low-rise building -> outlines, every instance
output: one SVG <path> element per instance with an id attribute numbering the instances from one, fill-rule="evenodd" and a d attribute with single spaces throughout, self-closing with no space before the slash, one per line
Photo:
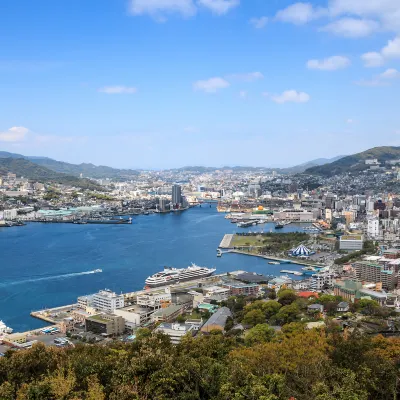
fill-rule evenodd
<path id="1" fill-rule="evenodd" d="M 229 289 L 229 295 L 232 296 L 244 295 L 245 296 L 253 295 L 257 295 L 260 289 L 260 285 L 253 283 L 230 282 L 227 282 L 222 285 L 225 288 Z"/>
<path id="2" fill-rule="evenodd" d="M 350 303 L 344 301 L 340 302 L 337 306 L 337 312 L 345 312 L 349 311 L 349 304 Z"/>
<path id="3" fill-rule="evenodd" d="M 155 332 L 159 332 L 169 336 L 172 344 L 178 344 L 184 336 L 188 334 L 193 335 L 195 332 L 194 326 L 189 324 L 167 323 L 163 322 L 155 330 Z"/>
<path id="4" fill-rule="evenodd" d="M 143 307 L 149 307 L 153 309 L 153 310 L 157 310 L 162 307 L 166 305 L 171 303 L 171 294 L 169 290 L 169 289 L 162 293 L 147 293 L 142 295 L 138 295 L 137 298 L 137 304 Z"/>
<path id="5" fill-rule="evenodd" d="M 169 322 L 174 321 L 177 317 L 183 313 L 184 309 L 185 308 L 181 305 L 171 305 L 171 306 L 164 308 L 162 308 L 158 310 L 151 315 L 151 318 L 153 322 Z"/>
<path id="6" fill-rule="evenodd" d="M 92 332 L 97 334 L 114 335 L 119 335 L 124 333 L 125 327 L 125 322 L 123 317 L 111 314 L 98 314 L 86 318 L 85 323 L 85 328 L 87 332 Z"/>
<path id="7" fill-rule="evenodd" d="M 351 280 L 337 280 L 334 284 L 334 295 L 336 296 L 340 296 L 345 300 L 352 302 L 354 302 L 358 291 L 362 288 L 362 283 L 357 281 Z"/>
<path id="8" fill-rule="evenodd" d="M 364 240 L 362 235 L 344 235 L 340 237 L 340 247 L 339 245 L 340 250 L 349 251 L 358 251 L 363 249 L 363 244 Z"/>
<path id="9" fill-rule="evenodd" d="M 230 310 L 226 307 L 222 307 L 211 316 L 201 328 L 201 332 L 205 333 L 209 333 L 214 330 L 224 331 L 226 322 L 229 317 L 232 317 L 232 314 Z"/>

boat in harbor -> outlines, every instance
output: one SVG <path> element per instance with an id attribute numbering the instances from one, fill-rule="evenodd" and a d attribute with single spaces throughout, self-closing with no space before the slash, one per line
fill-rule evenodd
<path id="1" fill-rule="evenodd" d="M 271 261 L 269 262 L 268 263 L 268 264 L 273 265 L 280 265 L 280 262 L 276 261 Z"/>
<path id="2" fill-rule="evenodd" d="M 312 275 L 319 271 L 319 270 L 311 266 L 305 266 L 307 267 L 303 267 L 302 270 L 304 275 Z"/>
<path id="3" fill-rule="evenodd" d="M 245 221 L 243 222 L 238 222 L 237 225 L 239 227 L 244 228 L 256 225 L 257 223 L 258 222 L 250 221 Z"/>
<path id="4" fill-rule="evenodd" d="M 278 222 L 275 223 L 275 229 L 281 229 L 285 226 L 284 225 L 283 223 L 278 221 Z"/>
<path id="5" fill-rule="evenodd" d="M 163 271 L 148 277 L 145 281 L 146 287 L 156 287 L 170 285 L 177 283 L 194 280 L 211 276 L 217 269 L 197 266 L 197 265 L 192 263 L 192 265 L 186 268 L 179 269 L 175 268 L 170 268 L 166 267 Z"/>
<path id="6" fill-rule="evenodd" d="M 95 224 L 113 224 L 117 225 L 126 224 L 132 224 L 132 218 L 124 219 L 126 218 L 119 217 L 121 218 L 107 219 L 91 219 L 81 220 L 83 221 L 78 223 Z"/>
<path id="7" fill-rule="evenodd" d="M 279 271 L 282 273 L 291 274 L 297 276 L 302 276 L 303 274 L 302 272 L 290 270 L 283 270 Z"/>

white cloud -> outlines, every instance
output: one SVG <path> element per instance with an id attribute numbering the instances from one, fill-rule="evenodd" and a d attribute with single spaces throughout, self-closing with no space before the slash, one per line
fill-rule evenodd
<path id="1" fill-rule="evenodd" d="M 392 40 L 389 40 L 387 45 L 383 48 L 381 52 L 383 57 L 388 58 L 400 58 L 400 36 L 399 36 Z"/>
<path id="2" fill-rule="evenodd" d="M 260 72 L 251 72 L 249 73 L 244 73 L 232 74 L 227 76 L 226 79 L 231 80 L 235 80 L 247 82 L 251 82 L 259 80 L 264 78 L 263 74 Z"/>
<path id="3" fill-rule="evenodd" d="M 377 31 L 388 31 L 400 33 L 400 0 L 325 0 L 326 7 L 313 7 L 312 2 L 305 3 L 301 2 L 293 4 L 285 9 L 279 11 L 276 15 L 276 19 L 281 21 L 294 23 L 300 25 L 323 17 L 331 19 L 331 23 L 322 28 L 337 35 L 356 38 L 357 37 L 365 37 Z"/>
<path id="4" fill-rule="evenodd" d="M 6 131 L 0 132 L 0 141 L 5 142 L 19 142 L 24 140 L 26 136 L 29 131 L 30 130 L 24 127 L 12 127 Z"/>
<path id="5" fill-rule="evenodd" d="M 341 15 L 351 15 L 363 18 L 367 17 L 375 20 L 379 22 L 385 30 L 395 31 L 399 32 L 400 28 L 400 2 L 397 0 L 331 0 L 329 7 L 330 14 L 334 17 Z"/>
<path id="6" fill-rule="evenodd" d="M 196 14 L 197 9 L 192 0 L 131 0 L 129 9 L 132 15 L 142 15 L 147 14 L 158 19 L 164 19 L 164 14 L 176 13 L 181 15 L 184 17 L 190 17 Z"/>
<path id="7" fill-rule="evenodd" d="M 341 56 L 331 56 L 333 57 L 326 58 L 322 60 L 316 60 L 318 59 L 310 60 L 307 63 L 307 67 L 310 69 L 314 69 L 327 71 L 331 71 L 346 68 L 350 66 L 351 62 L 347 57 Z"/>
<path id="8" fill-rule="evenodd" d="M 350 118 L 346 120 L 346 123 L 349 124 L 353 124 L 354 122 L 354 120 Z"/>
<path id="9" fill-rule="evenodd" d="M 166 15 L 171 14 L 177 14 L 187 18 L 194 16 L 197 12 L 199 7 L 205 8 L 218 15 L 222 15 L 225 14 L 240 4 L 240 0 L 130 0 L 129 6 L 129 10 L 132 15 L 149 15 L 158 21 L 163 22 L 166 20 Z"/>
<path id="10" fill-rule="evenodd" d="M 253 18 L 249 21 L 256 29 L 260 29 L 264 28 L 267 24 L 269 20 L 269 18 L 265 16 L 258 18 Z"/>
<path id="11" fill-rule="evenodd" d="M 305 103 L 309 101 L 310 97 L 307 93 L 303 92 L 299 92 L 295 90 L 287 90 L 282 93 L 282 94 L 274 96 L 271 97 L 274 102 L 281 104 L 288 102 L 301 103 Z"/>
<path id="12" fill-rule="evenodd" d="M 282 10 L 278 11 L 275 17 L 277 21 L 287 22 L 299 25 L 305 24 L 326 14 L 326 10 L 319 8 L 314 8 L 311 3 L 300 3 L 302 2 L 293 4 Z"/>
<path id="13" fill-rule="evenodd" d="M 344 18 L 333 22 L 321 28 L 321 31 L 324 31 L 332 33 L 338 36 L 342 36 L 352 38 L 358 38 L 368 36 L 372 33 L 379 30 L 379 25 L 376 21 L 352 18 Z"/>
<path id="14" fill-rule="evenodd" d="M 239 97 L 243 99 L 247 98 L 247 91 L 240 91 L 239 93 Z"/>
<path id="15" fill-rule="evenodd" d="M 240 0 L 198 0 L 199 5 L 200 5 L 207 8 L 213 12 L 215 14 L 221 15 L 225 14 L 231 10 L 231 9 L 236 7 L 240 5 Z"/>
<path id="16" fill-rule="evenodd" d="M 106 86 L 108 87 L 103 87 L 99 89 L 98 88 L 98 92 L 109 94 L 133 94 L 137 92 L 137 88 L 133 87 L 121 86 Z"/>
<path id="17" fill-rule="evenodd" d="M 383 57 L 380 53 L 376 52 L 370 52 L 363 54 L 361 57 L 364 62 L 364 66 L 369 68 L 378 67 L 383 65 L 385 61 Z"/>
<path id="18" fill-rule="evenodd" d="M 220 77 L 215 77 L 205 80 L 200 80 L 194 83 L 193 86 L 194 90 L 199 91 L 203 91 L 207 93 L 216 93 L 218 90 L 230 87 L 230 83 L 226 80 Z"/>
<path id="19" fill-rule="evenodd" d="M 396 36 L 393 40 L 389 40 L 387 45 L 382 48 L 380 52 L 371 52 L 363 54 L 361 57 L 364 61 L 366 67 L 376 67 L 384 65 L 387 60 L 400 58 L 400 36 Z"/>
<path id="20" fill-rule="evenodd" d="M 362 79 L 362 80 L 355 82 L 357 85 L 364 86 L 374 87 L 387 86 L 390 84 L 390 80 L 394 80 L 395 79 L 400 78 L 400 72 L 397 70 L 393 68 L 389 68 L 382 73 L 376 76 L 369 80 Z"/>
<path id="21" fill-rule="evenodd" d="M 386 71 L 381 74 L 380 73 L 380 78 L 383 79 L 395 79 L 400 77 L 400 73 L 398 70 L 391 68 L 392 69 L 387 69 Z"/>

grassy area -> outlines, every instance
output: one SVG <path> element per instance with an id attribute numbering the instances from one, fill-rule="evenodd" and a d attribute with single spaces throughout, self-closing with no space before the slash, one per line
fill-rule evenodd
<path id="1" fill-rule="evenodd" d="M 289 233 L 277 233 L 243 234 L 235 234 L 232 239 L 231 243 L 231 247 L 234 247 L 238 249 L 247 249 L 252 248 L 251 253 L 281 253 L 289 250 L 303 242 L 307 241 L 311 238 L 308 234 L 301 232 L 291 232 Z"/>
<path id="2" fill-rule="evenodd" d="M 263 238 L 261 235 L 253 236 L 242 236 L 234 235 L 231 242 L 231 246 L 238 247 L 259 246 L 263 246 Z"/>

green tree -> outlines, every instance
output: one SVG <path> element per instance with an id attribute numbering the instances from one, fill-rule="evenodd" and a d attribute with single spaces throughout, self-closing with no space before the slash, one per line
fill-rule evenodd
<path id="1" fill-rule="evenodd" d="M 276 315 L 276 320 L 282 325 L 292 322 L 293 322 L 297 319 L 299 312 L 299 310 L 296 304 L 288 304 L 290 305 L 283 306 Z"/>
<path id="2" fill-rule="evenodd" d="M 244 315 L 243 322 L 244 324 L 254 326 L 258 324 L 262 324 L 266 321 L 265 314 L 260 310 L 251 310 Z"/>
<path id="3" fill-rule="evenodd" d="M 294 302 L 297 298 L 296 292 L 290 289 L 283 289 L 278 292 L 278 301 L 281 305 L 285 306 L 290 304 Z"/>
<path id="4" fill-rule="evenodd" d="M 234 324 L 234 321 L 232 317 L 228 317 L 225 324 L 225 331 L 229 331 L 233 328 Z"/>
<path id="5" fill-rule="evenodd" d="M 248 331 L 245 337 L 245 343 L 248 347 L 249 346 L 260 343 L 268 342 L 272 340 L 275 335 L 275 332 L 273 328 L 272 328 L 267 324 L 258 324 L 252 328 Z"/>

